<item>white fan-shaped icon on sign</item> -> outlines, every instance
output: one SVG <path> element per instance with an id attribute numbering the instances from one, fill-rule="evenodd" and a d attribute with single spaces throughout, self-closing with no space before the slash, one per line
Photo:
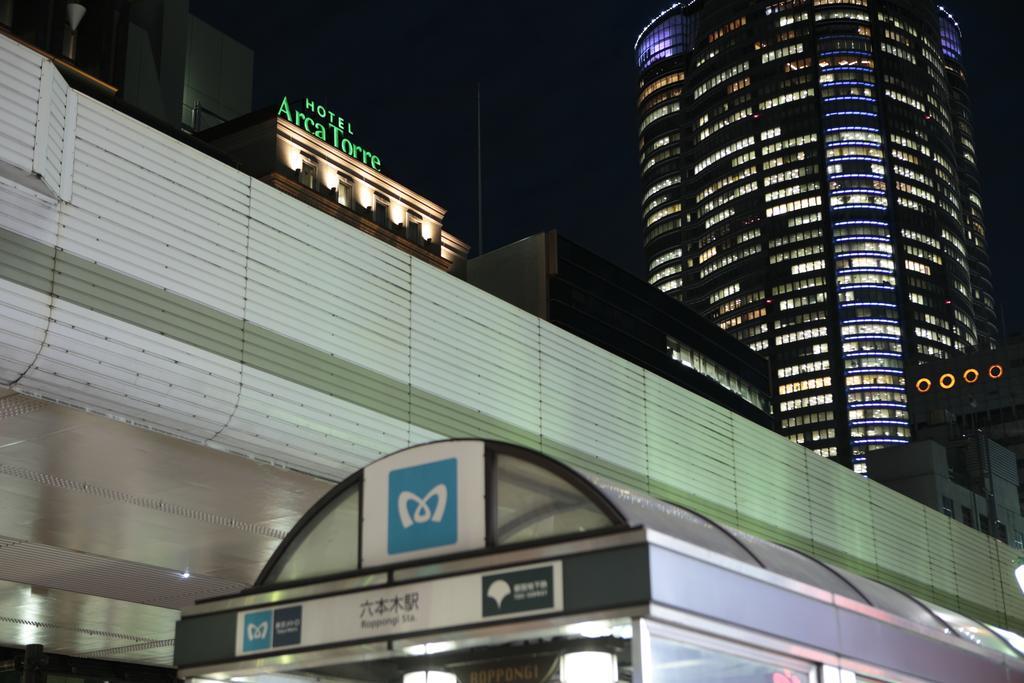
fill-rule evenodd
<path id="1" fill-rule="evenodd" d="M 490 584 L 487 591 L 487 596 L 495 601 L 498 609 L 500 609 L 505 598 L 507 598 L 512 592 L 510 585 L 504 580 L 499 579 Z"/>

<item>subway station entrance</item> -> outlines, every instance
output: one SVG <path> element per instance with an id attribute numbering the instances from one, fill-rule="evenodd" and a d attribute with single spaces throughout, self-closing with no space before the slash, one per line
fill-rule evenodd
<path id="1" fill-rule="evenodd" d="M 184 612 L 176 633 L 175 660 L 181 677 L 250 683 L 353 682 L 410 683 L 689 683 L 1024 682 L 1024 639 L 793 551 L 716 523 L 700 515 L 569 468 L 528 449 L 490 441 L 456 440 L 417 446 L 380 459 L 336 486 L 302 518 L 268 563 L 253 588 L 238 595 L 201 603 Z"/>

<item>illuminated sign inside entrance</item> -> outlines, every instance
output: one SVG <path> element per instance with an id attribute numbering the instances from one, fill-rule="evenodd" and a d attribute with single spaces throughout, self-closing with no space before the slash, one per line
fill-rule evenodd
<path id="1" fill-rule="evenodd" d="M 276 114 L 324 141 L 328 142 L 344 153 L 376 170 L 381 169 L 381 160 L 377 155 L 350 140 L 353 133 L 352 124 L 334 112 L 308 98 L 304 100 L 303 106 L 294 105 L 284 96 Z"/>

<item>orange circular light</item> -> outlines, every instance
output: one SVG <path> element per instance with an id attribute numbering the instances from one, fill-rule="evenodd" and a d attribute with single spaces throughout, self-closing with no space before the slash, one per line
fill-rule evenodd
<path id="1" fill-rule="evenodd" d="M 926 378 L 921 378 L 917 380 L 915 386 L 918 391 L 923 394 L 928 392 L 932 387 L 932 383 L 930 379 Z"/>
<path id="2" fill-rule="evenodd" d="M 941 388 L 946 390 L 950 389 L 954 387 L 956 383 L 956 379 L 954 375 L 950 373 L 946 373 L 941 376 L 939 380 L 939 384 Z"/>
<path id="3" fill-rule="evenodd" d="M 1005 373 L 1003 365 L 998 364 L 993 364 L 988 371 L 989 377 L 992 379 L 1001 379 Z"/>
<path id="4" fill-rule="evenodd" d="M 972 384 L 978 381 L 980 375 L 979 370 L 972 368 L 966 370 L 963 374 L 963 380 L 969 384 Z"/>

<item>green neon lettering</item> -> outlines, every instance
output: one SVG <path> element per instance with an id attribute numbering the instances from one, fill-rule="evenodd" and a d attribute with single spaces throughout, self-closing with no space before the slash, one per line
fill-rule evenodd
<path id="1" fill-rule="evenodd" d="M 316 111 L 317 115 L 321 118 L 326 118 L 327 111 L 322 105 L 318 105 L 316 109 Z"/>
<path id="2" fill-rule="evenodd" d="M 315 123 L 314 136 L 324 141 L 327 139 L 326 130 L 322 123 Z"/>
<path id="3" fill-rule="evenodd" d="M 299 110 L 294 112 L 295 117 L 293 122 L 297 126 L 304 126 L 304 121 L 308 120 L 308 116 L 307 116 Z"/>
<path id="4" fill-rule="evenodd" d="M 353 132 L 351 123 L 348 123 L 347 129 L 350 136 L 354 134 Z"/>
<path id="5" fill-rule="evenodd" d="M 354 155 L 353 148 L 354 146 L 351 141 L 344 137 L 341 141 L 341 147 L 342 151 L 350 155 Z"/>
<path id="6" fill-rule="evenodd" d="M 314 102 L 308 98 L 306 98 L 305 103 L 306 109 L 310 110 L 315 112 L 316 108 L 316 106 Z"/>
<path id="7" fill-rule="evenodd" d="M 362 147 L 359 145 L 353 145 L 354 151 L 350 153 L 352 157 L 356 159 L 357 161 L 359 158 L 359 154 L 362 150 Z"/>
<path id="8" fill-rule="evenodd" d="M 288 97 L 284 97 L 277 113 L 279 117 L 283 115 L 290 122 L 292 121 L 291 112 L 287 98 Z"/>
<path id="9" fill-rule="evenodd" d="M 329 110 L 328 111 L 330 124 L 333 125 L 335 121 L 335 115 L 333 111 Z"/>
<path id="10" fill-rule="evenodd" d="M 380 170 L 381 166 L 381 161 L 377 155 L 372 155 L 370 165 L 374 170 Z"/>
<path id="11" fill-rule="evenodd" d="M 370 151 L 363 148 L 362 153 L 362 163 L 367 164 L 369 163 L 369 159 L 372 155 Z"/>
<path id="12" fill-rule="evenodd" d="M 341 130 L 337 127 L 333 125 L 329 125 L 330 129 L 332 130 L 333 136 L 333 144 L 336 148 L 340 146 L 340 136 Z"/>

